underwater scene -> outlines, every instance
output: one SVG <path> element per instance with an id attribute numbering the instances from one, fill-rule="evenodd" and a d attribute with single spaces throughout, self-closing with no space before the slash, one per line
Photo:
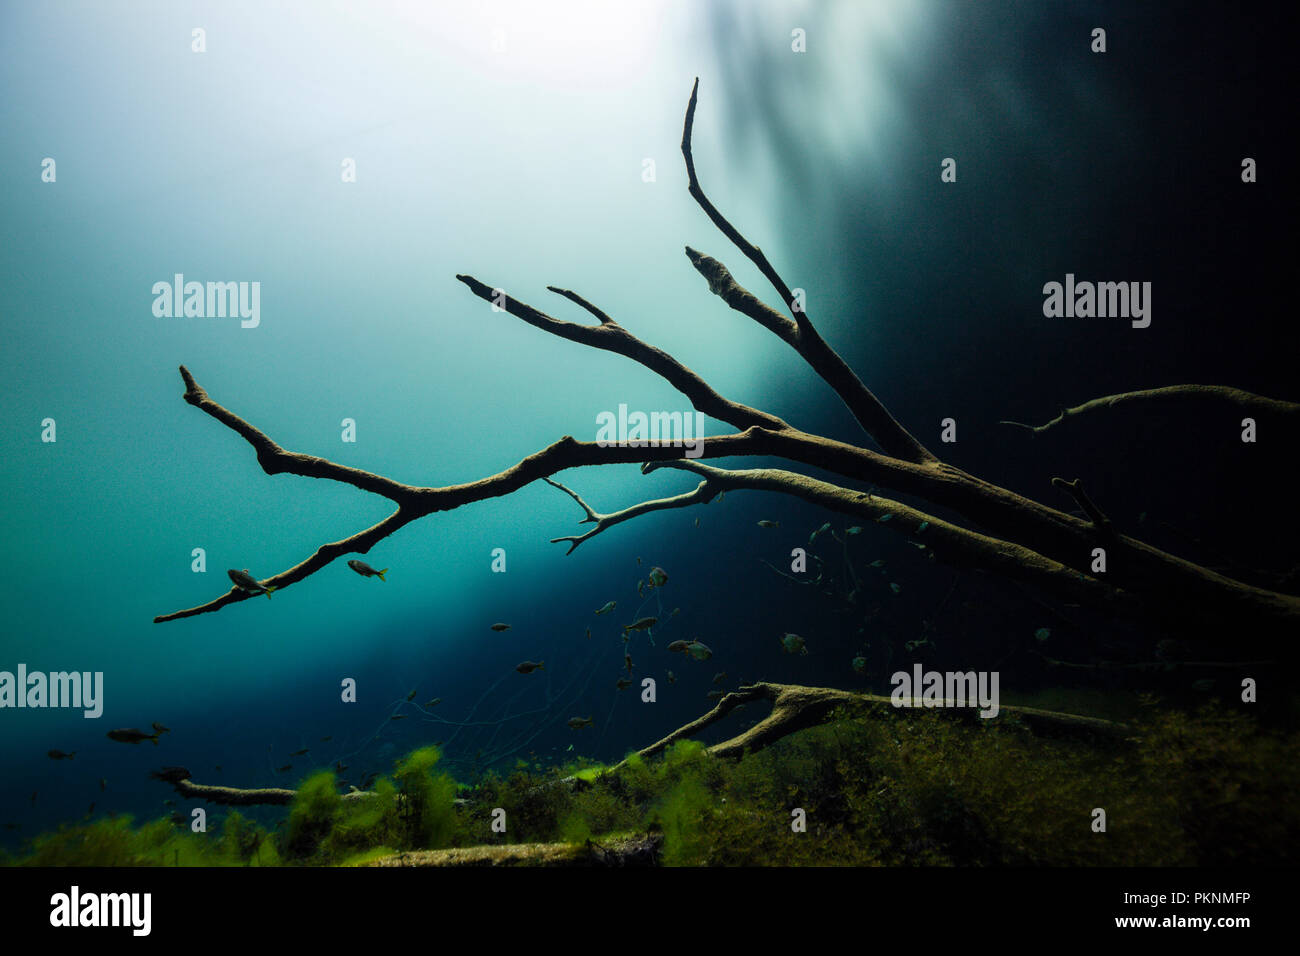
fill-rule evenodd
<path id="1" fill-rule="evenodd" d="M 3 339 L 0 355 L 4 623 L 0 638 L 0 860 L 6 868 L 462 868 L 466 867 L 1257 868 L 1295 865 L 1300 848 L 1300 727 L 1293 673 L 1300 614 L 1293 455 L 1300 426 L 1289 282 L 1295 268 L 1281 147 L 1290 91 L 1269 72 L 1281 24 L 1237 5 L 922 0 L 187 4 L 140 1 L 0 5 Z M 1209 915 L 1232 918 L 1242 900 L 1214 901 Z"/>

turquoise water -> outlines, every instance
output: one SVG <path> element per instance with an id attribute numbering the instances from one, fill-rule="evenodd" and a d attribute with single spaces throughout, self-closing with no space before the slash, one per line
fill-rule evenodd
<path id="1" fill-rule="evenodd" d="M 341 484 L 262 472 L 244 440 L 182 400 L 181 363 L 221 403 L 286 447 L 423 486 L 453 485 L 496 473 L 566 434 L 593 440 L 599 413 L 619 408 L 687 411 L 684 397 L 632 361 L 555 338 L 491 309 L 454 278 L 465 272 L 563 320 L 591 320 L 545 286 L 572 288 L 705 377 L 716 390 L 814 431 L 861 441 L 846 411 L 783 344 L 715 301 L 681 252 L 686 243 L 720 258 L 756 293 L 762 282 L 687 196 L 678 142 L 690 82 L 701 77 L 694 156 L 709 195 L 808 294 L 817 326 L 897 415 L 931 443 L 941 417 L 963 417 L 957 464 L 1045 499 L 1043 468 L 996 426 L 999 417 L 1047 418 L 1059 404 L 1121 389 L 1209 378 L 1266 392 L 1285 378 L 1273 337 L 1212 338 L 1214 308 L 1276 289 L 1278 252 L 1241 238 L 1234 281 L 1208 290 L 1176 281 L 1237 240 L 1207 224 L 1251 216 L 1254 206 L 1188 223 L 1171 251 L 1158 216 L 1206 193 L 1200 167 L 1154 183 L 1136 170 L 1208 145 L 1162 85 L 1146 119 L 1128 91 L 1159 67 L 1121 62 L 1112 76 L 1037 64 L 1024 51 L 1070 18 L 1023 17 L 1006 52 L 953 57 L 963 38 L 1000 36 L 1004 18 L 934 4 L 784 5 L 589 4 L 534 14 L 530 4 L 451 8 L 52 3 L 0 12 L 0 216 L 4 325 L 0 434 L 4 609 L 0 669 L 104 672 L 104 716 L 25 708 L 0 713 L 0 820 L 22 824 L 5 842 L 96 809 L 155 814 L 170 791 L 145 776 L 160 764 L 185 764 L 201 782 L 286 787 L 312 767 L 344 760 L 355 782 L 417 744 L 440 740 L 458 772 L 579 755 L 611 760 L 702 713 L 713 674 L 851 685 L 850 661 L 871 634 L 765 571 L 829 516 L 800 503 L 758 495 L 637 518 L 566 554 L 548 539 L 585 530 L 572 500 L 543 482 L 410 525 L 363 556 L 388 579 L 360 579 L 341 561 L 272 597 L 161 625 L 152 618 L 219 597 L 232 567 L 266 578 L 388 515 L 390 503 Z M 1140 350 L 1122 329 L 1045 324 L 1039 311 L 1041 283 L 1071 270 L 1155 277 L 1158 318 Z M 152 288 L 179 273 L 194 281 L 260 282 L 260 320 L 154 316 Z M 604 512 L 694 487 L 690 476 L 620 465 L 557 476 Z M 899 542 L 880 535 L 863 546 L 907 568 L 891 636 L 913 636 L 952 586 Z M 634 648 L 639 677 L 673 667 L 682 679 L 651 709 L 613 684 L 624 673 L 620 624 L 676 607 L 682 612 Z M 662 651 L 668 641 L 696 636 L 714 648 L 715 660 L 694 668 Z M 938 161 L 953 151 L 976 186 L 959 194 L 939 190 Z M 108 742 L 106 730 L 168 725 L 159 747 Z M 1149 507 L 1143 485 L 1113 479 L 1125 514 Z M 653 564 L 670 573 L 659 604 L 635 594 Z M 1062 470 L 1090 468 L 1095 443 L 1058 450 Z M 783 655 L 777 636 L 787 629 L 810 636 L 810 657 Z M 814 45 L 803 59 L 788 52 L 791 23 L 805 24 Z M 792 539 L 767 537 L 757 520 L 779 519 Z M 342 679 L 358 681 L 357 703 L 340 701 Z M 524 658 L 548 662 L 527 678 L 513 669 Z M 595 716 L 595 728 L 570 731 L 571 716 Z M 206 29 L 206 53 L 191 51 L 194 27 Z M 192 549 L 206 549 L 206 573 L 192 571 Z M 43 158 L 56 160 L 56 181 L 41 181 Z M 506 549 L 506 573 L 491 571 L 495 548 Z M 56 421 L 57 442 L 41 441 L 44 419 Z"/>

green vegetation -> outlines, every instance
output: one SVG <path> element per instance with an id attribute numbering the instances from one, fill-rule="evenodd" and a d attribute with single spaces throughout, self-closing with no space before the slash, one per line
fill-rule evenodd
<path id="1" fill-rule="evenodd" d="M 473 787 L 461 787 L 437 770 L 438 750 L 419 749 L 398 762 L 391 779 L 376 780 L 373 797 L 344 799 L 328 771 L 305 780 L 278 837 L 231 811 L 215 834 L 195 834 L 164 819 L 133 828 L 126 816 L 67 827 L 34 840 L 17 865 L 354 865 L 405 850 L 532 842 L 598 843 L 616 833 L 662 831 L 664 863 L 671 865 L 1172 865 L 1295 864 L 1300 844 L 1300 808 L 1291 797 L 1300 786 L 1299 734 L 1263 730 L 1248 716 L 1214 703 L 1193 712 L 1145 708 L 1131 742 L 1100 744 L 1034 736 L 1013 721 L 963 723 L 929 711 L 866 717 L 842 715 L 736 762 L 710 758 L 701 744 L 681 740 L 657 760 L 632 756 L 616 771 L 584 760 L 543 773 L 520 765 L 507 778 L 489 773 Z M 492 832 L 493 809 L 506 811 L 507 834 Z M 1107 832 L 1092 831 L 1094 807 L 1106 810 Z M 806 833 L 791 828 L 796 810 L 805 812 Z"/>

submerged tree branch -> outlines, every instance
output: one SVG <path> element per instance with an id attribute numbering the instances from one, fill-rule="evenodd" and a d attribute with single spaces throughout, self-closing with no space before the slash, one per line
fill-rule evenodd
<path id="1" fill-rule="evenodd" d="M 1244 414 L 1274 416 L 1293 425 L 1300 423 L 1300 404 L 1266 397 L 1232 387 L 1222 386 L 1187 384 L 1132 391 L 1100 397 L 1069 408 L 1062 408 L 1058 415 L 1042 425 L 1032 426 L 1004 419 L 1001 424 L 1018 427 L 1036 435 L 1046 432 L 1070 418 L 1096 411 L 1130 405 L 1151 406 L 1171 405 L 1184 412 L 1191 403 L 1201 401 L 1238 408 Z"/>

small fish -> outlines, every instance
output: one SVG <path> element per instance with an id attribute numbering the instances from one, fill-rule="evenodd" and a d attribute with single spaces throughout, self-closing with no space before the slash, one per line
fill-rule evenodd
<path id="1" fill-rule="evenodd" d="M 256 594 L 264 593 L 269 599 L 272 591 L 276 590 L 276 586 L 265 587 L 249 574 L 248 569 L 239 570 L 229 569 L 227 573 L 229 577 L 238 589 L 247 593 Z"/>
<path id="2" fill-rule="evenodd" d="M 712 682 L 714 685 L 720 684 L 726 680 L 727 675 L 725 671 L 724 672 L 720 672 L 714 675 Z"/>
<path id="3" fill-rule="evenodd" d="M 152 722 L 151 726 L 153 730 L 160 734 L 170 732 L 170 728 L 167 727 L 158 722 Z"/>
<path id="4" fill-rule="evenodd" d="M 294 757 L 306 755 L 309 751 L 309 748 L 303 748 L 293 752 L 288 756 Z"/>
<path id="5" fill-rule="evenodd" d="M 675 617 L 680 611 L 679 607 L 673 609 L 671 613 L 669 614 L 669 618 Z"/>
<path id="6" fill-rule="evenodd" d="M 647 616 L 639 619 L 623 628 L 624 632 L 635 631 L 643 631 L 648 630 L 657 623 L 657 617 L 651 616 Z"/>
<path id="7" fill-rule="evenodd" d="M 757 526 L 764 528 L 779 528 L 779 521 L 775 521 L 765 519 L 757 521 Z"/>
<path id="8" fill-rule="evenodd" d="M 667 679 L 670 684 L 676 684 L 676 678 L 672 670 L 668 670 L 667 673 Z"/>
<path id="9" fill-rule="evenodd" d="M 882 516 L 876 519 L 878 523 L 883 523 L 888 521 L 893 518 L 893 513 L 887 513 Z"/>
<path id="10" fill-rule="evenodd" d="M 440 697 L 434 698 L 425 703 L 425 707 L 430 708 L 434 707 L 441 703 L 441 699 Z"/>
<path id="11" fill-rule="evenodd" d="M 651 568 L 648 575 L 651 586 L 656 587 L 661 587 L 667 582 L 668 578 L 667 573 L 661 568 L 656 566 Z"/>
<path id="12" fill-rule="evenodd" d="M 642 559 L 638 556 L 636 559 L 637 564 L 639 567 L 642 563 Z"/>
<path id="13" fill-rule="evenodd" d="M 107 786 L 107 782 L 106 778 L 101 778 L 99 781 L 99 785 L 101 792 L 105 791 Z"/>
<path id="14" fill-rule="evenodd" d="M 882 559 L 878 559 L 870 563 L 869 567 L 874 568 L 883 568 L 886 562 Z"/>
<path id="15" fill-rule="evenodd" d="M 866 673 L 866 667 L 867 663 L 865 657 L 861 656 L 858 656 L 852 659 L 852 667 L 855 673 L 861 675 Z"/>
<path id="16" fill-rule="evenodd" d="M 119 742 L 137 744 L 144 740 L 152 740 L 155 746 L 158 744 L 159 732 L 149 734 L 134 728 L 122 728 L 109 731 L 106 735 L 109 739 Z"/>
<path id="17" fill-rule="evenodd" d="M 572 717 L 567 722 L 568 726 L 575 730 L 581 729 L 587 727 L 593 726 L 594 720 L 594 715 L 586 718 Z"/>
<path id="18" fill-rule="evenodd" d="M 501 632 L 510 629 L 511 625 L 503 623 L 495 623 L 491 626 L 491 630 L 498 632 Z"/>
<path id="19" fill-rule="evenodd" d="M 365 562 L 356 559 L 352 559 L 347 562 L 348 566 L 361 576 L 368 577 L 378 576 L 382 582 L 387 580 L 384 576 L 389 569 L 376 570 Z"/>
<path id="20" fill-rule="evenodd" d="M 571 744 L 566 748 L 566 752 L 570 752 L 574 749 L 572 744 Z"/>
<path id="21" fill-rule="evenodd" d="M 790 633 L 785 633 L 781 639 L 781 643 L 785 651 L 791 654 L 798 653 L 805 656 L 808 654 L 805 639 L 796 634 Z"/>
<path id="22" fill-rule="evenodd" d="M 628 674 L 630 675 L 632 671 L 633 667 L 632 660 L 630 654 L 625 653 L 625 667 Z"/>
<path id="23" fill-rule="evenodd" d="M 621 678 L 616 682 L 616 687 L 620 690 L 624 689 L 632 684 L 632 680 Z"/>
<path id="24" fill-rule="evenodd" d="M 398 720 L 407 719 L 407 715 L 390 715 L 390 721 L 394 721 Z"/>
<path id="25" fill-rule="evenodd" d="M 827 522 L 810 534 L 809 545 L 813 544 L 818 536 L 828 531 L 831 526 L 830 522 Z"/>
<path id="26" fill-rule="evenodd" d="M 901 592 L 901 586 L 896 583 L 891 582 L 889 586 L 892 592 L 897 595 Z"/>
<path id="27" fill-rule="evenodd" d="M 686 640 L 675 640 L 667 646 L 667 651 L 676 653 L 680 652 L 684 653 L 688 650 L 689 644 Z"/>
<path id="28" fill-rule="evenodd" d="M 697 529 L 699 526 L 700 520 L 698 516 L 694 520 L 694 525 Z"/>
<path id="29" fill-rule="evenodd" d="M 414 689 L 407 695 L 406 699 L 408 702 L 413 700 L 415 698 L 418 689 Z"/>
<path id="30" fill-rule="evenodd" d="M 587 627 L 586 632 L 586 640 L 590 641 L 591 637 L 591 629 Z"/>
<path id="31" fill-rule="evenodd" d="M 215 765 L 214 770 L 219 773 L 222 772 L 222 765 Z"/>
<path id="32" fill-rule="evenodd" d="M 638 580 L 637 585 L 637 589 L 639 596 L 644 597 L 644 583 L 642 580 Z"/>
<path id="33" fill-rule="evenodd" d="M 349 766 L 344 764 L 341 761 L 336 761 L 335 768 L 336 772 L 339 774 L 345 773 Z"/>
<path id="34" fill-rule="evenodd" d="M 1034 635 L 1037 640 L 1041 642 L 1047 641 L 1051 635 L 1051 630 L 1046 627 L 1041 627 L 1035 631 Z"/>
<path id="35" fill-rule="evenodd" d="M 711 690 L 706 693 L 706 697 L 713 700 L 719 700 L 726 696 L 726 692 L 718 690 Z"/>
<path id="36" fill-rule="evenodd" d="M 709 660 L 712 656 L 712 650 L 698 640 L 693 640 L 687 645 L 686 652 L 692 658 L 698 660 Z"/>
<path id="37" fill-rule="evenodd" d="M 328 742 L 332 740 L 332 735 L 328 735 L 320 738 L 320 742 Z"/>
<path id="38" fill-rule="evenodd" d="M 862 530 L 861 526 L 852 526 L 846 529 L 846 534 L 853 535 L 860 534 Z"/>
<path id="39" fill-rule="evenodd" d="M 152 779 L 172 783 L 176 783 L 184 780 L 191 779 L 192 775 L 185 767 L 168 766 L 156 771 L 151 771 L 148 776 Z"/>
<path id="40" fill-rule="evenodd" d="M 917 529 L 917 533 L 924 532 L 929 526 L 928 520 L 920 523 Z"/>
<path id="41" fill-rule="evenodd" d="M 67 753 L 56 749 L 47 750 L 47 756 L 52 759 L 57 760 L 71 759 L 75 756 L 75 752 Z"/>
<path id="42" fill-rule="evenodd" d="M 924 544 L 912 541 L 908 541 L 908 545 L 909 544 L 916 548 L 920 550 L 926 550 L 926 545 Z"/>
<path id="43" fill-rule="evenodd" d="M 594 612 L 597 615 L 602 615 L 610 612 L 616 608 L 617 602 L 613 600 L 611 600 Z"/>
<path id="44" fill-rule="evenodd" d="M 284 773 L 289 771 L 293 769 L 292 763 L 277 768 L 276 773 Z"/>
<path id="45" fill-rule="evenodd" d="M 522 674 L 528 674 L 537 669 L 544 669 L 544 662 L 535 662 L 527 660 L 520 663 L 515 667 L 516 671 Z"/>

